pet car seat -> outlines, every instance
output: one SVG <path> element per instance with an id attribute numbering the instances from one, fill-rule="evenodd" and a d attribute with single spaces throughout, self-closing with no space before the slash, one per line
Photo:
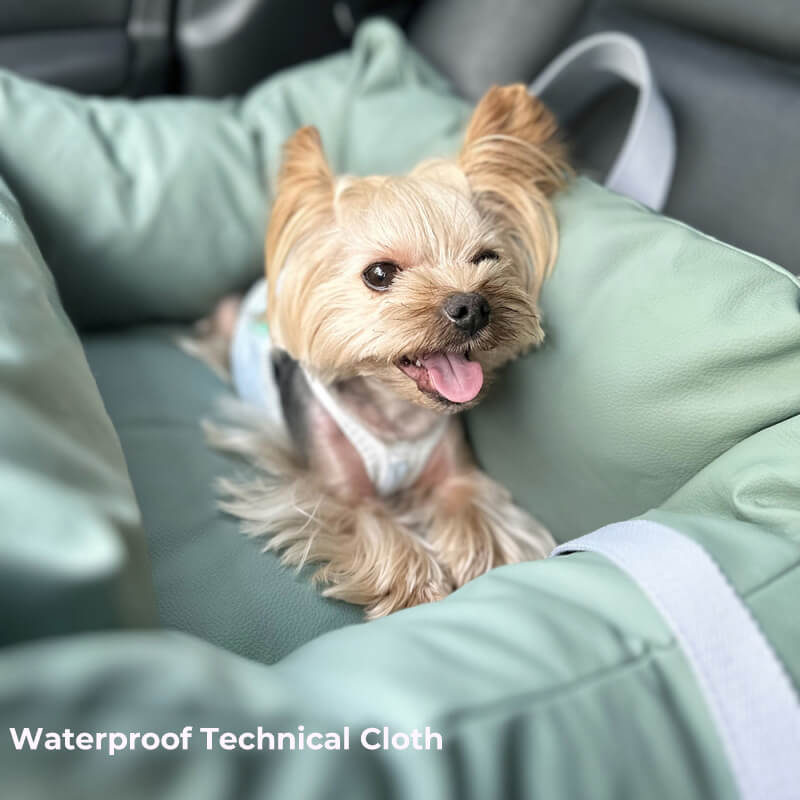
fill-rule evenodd
<path id="1" fill-rule="evenodd" d="M 422 157 L 455 152 L 470 108 L 392 26 L 378 21 L 362 26 L 350 51 L 279 74 L 236 100 L 90 100 L 3 73 L 0 87 L 0 254 L 2 461 L 0 715 L 8 729 L 144 732 L 194 731 L 187 750 L 39 751 L 15 748 L 9 731 L 0 750 L 2 788 L 12 797 L 142 797 L 504 797 L 683 798 L 792 796 L 797 760 L 779 755 L 795 746 L 800 659 L 800 494 L 800 283 L 787 269 L 647 209 L 582 177 L 556 199 L 562 252 L 541 299 L 548 337 L 540 351 L 511 365 L 499 389 L 466 420 L 480 462 L 571 551 L 550 559 L 493 570 L 442 601 L 363 625 L 359 609 L 323 599 L 304 574 L 288 572 L 214 507 L 213 480 L 246 468 L 206 447 L 199 424 L 227 389 L 208 369 L 176 348 L 173 335 L 226 292 L 247 286 L 260 273 L 262 233 L 281 143 L 298 124 L 315 123 L 336 169 L 367 173 L 405 170 Z M 664 571 L 678 580 L 680 568 L 721 591 L 700 596 L 721 613 L 698 613 L 701 633 L 730 616 L 770 681 L 747 696 L 785 699 L 775 716 L 751 714 L 743 720 L 782 764 L 771 770 L 741 737 L 740 704 L 709 699 L 717 666 L 697 660 L 696 637 L 659 576 L 642 573 L 635 543 L 621 553 L 632 526 L 665 550 L 702 554 Z M 349 750 L 228 751 L 200 731 L 300 731 L 351 732 Z M 386 736 L 429 728 L 442 736 L 443 749 L 367 749 L 386 728 Z M 678 156 L 671 204 L 682 182 L 681 103 L 677 103 Z M 624 526 L 609 540 L 578 538 L 616 523 Z M 723 699 L 742 683 L 732 669 Z"/>

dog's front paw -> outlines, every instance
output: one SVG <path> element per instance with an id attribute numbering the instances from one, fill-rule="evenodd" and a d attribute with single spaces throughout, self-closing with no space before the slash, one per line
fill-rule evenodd
<path id="1" fill-rule="evenodd" d="M 323 591 L 324 596 L 364 606 L 366 618 L 370 620 L 382 617 L 402 609 L 425 603 L 436 602 L 452 592 L 453 587 L 438 564 L 431 559 L 431 563 L 421 568 L 420 564 L 407 565 L 405 569 L 398 562 L 398 573 L 385 591 L 381 591 L 374 585 L 368 582 L 348 580 L 333 583 Z"/>
<path id="2" fill-rule="evenodd" d="M 436 506 L 428 539 L 439 563 L 447 570 L 456 588 L 497 566 L 545 558 L 556 544 L 543 526 L 514 504 L 508 491 L 476 469 L 448 478 L 438 489 L 435 500 Z"/>
<path id="3" fill-rule="evenodd" d="M 453 588 L 451 584 L 445 581 L 443 573 L 437 582 L 430 581 L 411 586 L 404 580 L 398 582 L 388 593 L 366 606 L 365 613 L 367 619 L 377 619 L 399 610 L 421 604 L 439 601 L 452 592 Z"/>
<path id="4" fill-rule="evenodd" d="M 322 591 L 325 596 L 364 606 L 367 619 L 375 619 L 401 609 L 424 603 L 438 601 L 451 592 L 454 588 L 448 574 L 437 560 L 431 547 L 415 533 L 400 525 L 381 503 L 362 503 L 349 511 L 344 534 L 330 541 L 324 552 L 325 565 L 316 574 L 318 581 L 330 584 Z M 320 545 L 319 537 L 314 544 Z"/>

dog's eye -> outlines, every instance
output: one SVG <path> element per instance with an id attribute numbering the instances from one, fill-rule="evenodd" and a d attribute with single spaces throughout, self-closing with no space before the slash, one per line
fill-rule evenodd
<path id="1" fill-rule="evenodd" d="M 499 260 L 499 254 L 495 250 L 489 249 L 485 249 L 478 252 L 471 260 L 471 264 L 477 264 L 485 260 Z"/>
<path id="2" fill-rule="evenodd" d="M 370 264 L 362 273 L 362 277 L 366 285 L 371 289 L 375 291 L 384 291 L 388 289 L 394 280 L 399 269 L 398 265 L 389 261 L 381 261 Z"/>

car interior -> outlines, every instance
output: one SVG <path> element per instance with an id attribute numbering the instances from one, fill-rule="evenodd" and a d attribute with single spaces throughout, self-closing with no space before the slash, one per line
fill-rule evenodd
<path id="1" fill-rule="evenodd" d="M 800 272 L 800 232 L 796 223 L 800 178 L 794 164 L 800 126 L 800 20 L 779 0 L 754 4 L 741 0 L 712 0 L 700 4 L 687 0 L 413 0 L 342 2 L 271 0 L 79 0 L 68 5 L 54 0 L 10 0 L 0 10 L 0 64 L 22 74 L 86 93 L 135 97 L 168 93 L 216 97 L 239 94 L 278 70 L 347 47 L 357 24 L 371 15 L 385 15 L 402 25 L 416 48 L 447 76 L 466 98 L 474 100 L 492 83 L 531 82 L 547 63 L 572 42 L 597 31 L 616 30 L 632 34 L 644 47 L 676 122 L 677 158 L 672 188 L 664 212 L 715 237 Z M 574 161 L 591 176 L 604 174 L 629 123 L 635 92 L 624 86 L 612 89 L 574 119 L 566 120 Z"/>
<path id="2" fill-rule="evenodd" d="M 800 283 L 800 4 L 786 0 L 3 0 L 0 17 L 0 722 L 0 786 L 3 798 L 132 798 L 486 798 L 796 800 L 800 777 Z M 395 487 L 382 494 L 376 480 L 328 526 L 320 486 L 302 447 L 277 446 L 263 410 L 285 418 L 302 405 L 276 391 L 254 413 L 231 373 L 195 356 L 219 309 L 254 288 L 262 305 L 238 313 L 259 392 L 281 357 L 339 390 L 342 384 L 273 336 L 325 334 L 348 380 L 386 371 L 418 403 L 438 400 L 424 385 L 428 361 L 473 376 L 471 400 L 442 406 L 464 425 L 452 486 L 437 469 L 406 510 Z M 420 552 L 435 553 L 438 500 L 454 541 L 481 570 L 371 620 L 366 594 L 336 595 L 330 557 L 311 552 L 312 540 L 361 545 L 349 515 L 374 502 Z M 392 197 L 388 214 L 414 215 L 437 256 L 395 256 L 383 233 L 356 259 L 337 205 L 354 175 L 406 175 L 424 160 L 450 156 L 459 192 L 452 219 L 470 222 L 469 248 L 447 250 L 451 217 L 397 201 L 392 180 L 373 182 Z M 447 297 L 497 287 L 522 306 L 473 305 L 487 329 L 510 311 L 509 339 L 535 324 L 538 339 L 520 343 L 486 394 L 476 338 L 435 345 L 392 281 L 420 263 L 432 325 L 448 324 Z M 517 106 L 476 104 L 493 84 L 545 85 L 547 76 L 588 41 L 626 43 L 648 80 L 600 80 L 588 103 L 552 104 L 559 125 L 519 86 L 491 91 Z M 645 85 L 664 128 L 637 153 L 645 184 L 663 178 L 653 203 L 611 180 L 643 119 Z M 553 535 L 536 556 L 499 557 L 487 518 L 502 531 L 525 527 L 523 511 Z M 270 249 L 270 269 L 300 263 L 301 279 L 269 276 L 269 310 L 285 314 L 264 324 L 264 232 L 271 208 L 279 236 L 299 237 Z M 263 753 L 271 736 L 304 734 L 354 745 Z M 385 597 L 388 551 L 363 547 L 360 554 Z M 309 473 L 308 483 L 274 480 L 272 446 L 291 476 Z M 93 752 L 75 752 L 57 731 L 83 731 Z M 376 201 L 352 216 L 371 230 L 385 207 Z M 463 536 L 472 510 L 487 559 Z M 400 550 L 399 583 L 413 585 L 410 557 Z M 24 728 L 56 739 L 36 753 Z M 420 730 L 446 745 L 415 752 Z M 371 544 L 386 545 L 382 527 L 364 526 Z M 347 427 L 325 405 L 335 440 Z M 561 158 L 560 126 L 577 178 Z M 202 746 L 209 728 L 229 744 Z M 387 332 L 386 354 L 374 350 L 386 319 Z M 236 347 L 216 341 L 223 363 Z"/>

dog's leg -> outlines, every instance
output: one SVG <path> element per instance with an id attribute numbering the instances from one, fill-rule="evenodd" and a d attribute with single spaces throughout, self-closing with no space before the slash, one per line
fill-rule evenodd
<path id="1" fill-rule="evenodd" d="M 309 553 L 311 560 L 325 562 L 315 577 L 328 584 L 323 593 L 327 596 L 366 606 L 367 618 L 380 617 L 402 608 L 439 599 L 453 590 L 449 579 L 437 561 L 429 544 L 410 527 L 401 522 L 401 515 L 376 496 L 362 461 L 353 446 L 318 403 L 312 401 L 308 410 L 308 435 L 313 443 L 308 449 L 310 472 L 316 482 L 322 482 L 325 521 L 319 527 Z"/>
<path id="2" fill-rule="evenodd" d="M 229 295 L 220 300 L 209 316 L 196 322 L 191 334 L 177 337 L 177 344 L 187 353 L 203 361 L 223 380 L 230 381 L 229 351 L 242 299 L 240 295 Z"/>
<path id="3" fill-rule="evenodd" d="M 323 595 L 366 606 L 366 616 L 371 619 L 381 617 L 400 609 L 441 599 L 452 591 L 453 587 L 428 544 L 409 530 L 401 526 L 385 506 L 378 502 L 365 502 L 350 510 L 347 526 L 335 537 L 324 537 L 315 544 L 315 556 L 327 562 L 318 572 L 316 578 L 328 584 Z"/>
<path id="4" fill-rule="evenodd" d="M 266 548 L 280 553 L 284 564 L 300 567 L 313 564 L 319 565 L 313 579 L 325 585 L 323 595 L 365 606 L 367 618 L 380 617 L 402 608 L 440 599 L 454 589 L 447 574 L 436 559 L 430 544 L 419 533 L 416 526 L 406 524 L 401 510 L 388 506 L 374 491 L 357 452 L 322 408 L 297 384 L 303 375 L 290 374 L 290 365 L 283 364 L 283 376 L 289 398 L 297 408 L 293 447 L 283 451 L 262 434 L 210 429 L 214 445 L 242 454 L 259 467 L 262 474 L 250 483 L 222 481 L 223 509 L 243 520 L 243 528 L 249 535 L 267 538 Z"/>
<path id="5" fill-rule="evenodd" d="M 427 537 L 439 563 L 447 570 L 456 588 L 492 568 L 500 565 L 544 558 L 556 545 L 547 530 L 528 514 L 514 504 L 508 491 L 479 470 L 470 456 L 464 456 L 467 446 L 459 424 L 454 424 L 442 446 L 442 451 L 432 465 L 436 478 L 429 495 L 429 521 Z"/>
<path id="6" fill-rule="evenodd" d="M 364 606 L 368 618 L 377 618 L 402 608 L 440 599 L 451 592 L 453 587 L 427 542 L 398 523 L 391 511 L 382 502 L 367 499 L 345 504 L 310 480 L 308 474 L 301 471 L 295 475 L 256 480 L 251 485 L 225 481 L 222 486 L 226 498 L 222 505 L 225 510 L 243 520 L 243 528 L 249 535 L 267 538 L 265 549 L 280 553 L 283 564 L 299 567 L 319 563 L 313 580 L 326 584 L 323 595 Z"/>

